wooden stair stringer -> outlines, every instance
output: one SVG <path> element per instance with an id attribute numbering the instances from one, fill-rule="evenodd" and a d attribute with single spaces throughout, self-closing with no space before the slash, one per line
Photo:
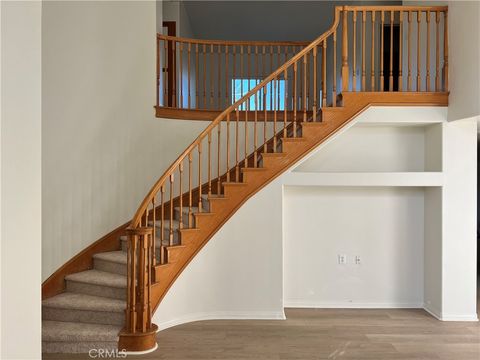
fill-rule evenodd
<path id="1" fill-rule="evenodd" d="M 322 143 L 333 136 L 369 107 L 373 105 L 423 105 L 446 106 L 448 102 L 448 93 L 422 93 L 419 97 L 419 93 L 344 93 L 343 98 L 344 107 L 328 108 L 323 109 L 323 121 L 318 123 L 306 123 L 311 124 L 304 127 L 302 137 L 297 140 L 286 140 L 290 144 L 284 152 L 267 157 L 273 161 L 265 162 L 263 171 L 242 170 L 249 173 L 244 184 L 229 184 L 227 198 L 217 199 L 214 207 L 213 216 L 206 217 L 201 227 L 189 232 L 188 244 L 178 256 L 175 263 L 169 265 L 168 273 L 170 277 L 164 280 L 157 276 L 160 280 L 152 286 L 152 304 L 155 310 L 161 301 L 177 278 L 190 262 L 203 247 L 246 201 L 287 170 L 292 167 L 307 154 L 314 150 Z"/>

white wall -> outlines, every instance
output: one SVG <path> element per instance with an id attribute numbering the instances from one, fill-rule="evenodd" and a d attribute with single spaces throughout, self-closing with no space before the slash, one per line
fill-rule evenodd
<path id="1" fill-rule="evenodd" d="M 207 122 L 161 120 L 154 117 L 153 107 L 155 99 L 155 2 L 56 2 L 43 2 L 42 54 L 43 72 L 42 134 L 43 138 L 42 173 L 43 216 L 42 279 L 46 278 L 78 252 L 113 229 L 130 220 L 144 196 L 165 169 L 206 126 Z"/>
<path id="2" fill-rule="evenodd" d="M 282 216 L 282 187 L 280 182 L 276 180 L 245 203 L 196 256 L 175 282 L 155 313 L 153 321 L 162 329 L 181 323 L 203 319 L 236 318 L 279 319 L 283 318 L 282 279 L 282 229 L 279 220 Z"/>
<path id="3" fill-rule="evenodd" d="M 1 19 L 1 133 L 0 139 L 1 151 L 1 323 L 0 359 L 39 359 L 41 355 L 41 311 L 40 307 L 41 261 L 39 254 L 41 250 L 41 73 L 41 2 L 2 1 L 0 5 Z"/>
<path id="4" fill-rule="evenodd" d="M 424 202 L 424 191 L 420 188 L 374 187 L 286 187 L 284 195 L 284 285 L 285 307 L 421 307 L 423 302 L 423 272 Z M 338 264 L 339 254 L 347 255 L 347 264 Z M 355 256 L 360 256 L 361 265 L 355 263 Z"/>

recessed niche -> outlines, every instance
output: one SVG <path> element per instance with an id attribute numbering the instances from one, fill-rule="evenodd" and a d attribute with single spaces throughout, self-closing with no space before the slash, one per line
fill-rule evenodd
<path id="1" fill-rule="evenodd" d="M 314 154 L 294 169 L 295 172 L 436 172 L 442 171 L 442 124 L 427 124 L 390 125 L 380 124 L 356 124 L 329 142 L 325 144 Z"/>

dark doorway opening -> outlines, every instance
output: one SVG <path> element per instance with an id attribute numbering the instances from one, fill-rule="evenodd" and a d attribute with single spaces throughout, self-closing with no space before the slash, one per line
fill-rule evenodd
<path id="1" fill-rule="evenodd" d="M 176 80 L 176 55 L 173 43 L 173 41 L 168 41 L 167 48 L 167 60 L 162 70 L 166 74 L 167 82 L 166 86 L 167 90 L 167 97 L 165 102 L 165 106 L 172 107 L 176 106 L 175 88 Z M 163 21 L 164 34 L 166 29 L 166 35 L 176 37 L 176 21 Z"/>
<path id="2" fill-rule="evenodd" d="M 384 36 L 383 37 L 383 49 L 384 79 L 383 87 L 385 92 L 390 90 L 397 91 L 399 90 L 399 82 L 398 84 L 399 77 L 400 45 L 400 30 L 399 25 L 392 25 L 388 24 L 383 27 Z M 391 85 L 393 89 L 389 89 Z M 393 31 L 393 37 L 391 36 Z"/>

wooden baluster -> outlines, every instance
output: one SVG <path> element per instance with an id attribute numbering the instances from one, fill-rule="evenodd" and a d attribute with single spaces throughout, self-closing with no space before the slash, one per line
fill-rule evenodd
<path id="1" fill-rule="evenodd" d="M 167 106 L 165 107 L 171 106 L 169 105 L 168 92 L 169 92 L 168 85 L 168 80 L 169 76 L 168 74 L 169 70 L 168 57 L 168 50 L 167 41 L 164 40 L 164 67 L 163 72 L 164 76 L 163 77 L 164 93 L 164 97 L 163 106 Z"/>
<path id="2" fill-rule="evenodd" d="M 189 171 L 189 203 L 188 208 L 189 206 L 188 216 L 188 220 L 189 228 L 191 228 L 192 227 L 193 219 L 192 202 L 193 204 L 192 191 L 192 152 L 190 151 L 188 155 Z"/>
<path id="3" fill-rule="evenodd" d="M 401 10 L 399 14 L 399 70 L 398 87 L 398 91 L 403 91 L 403 11 Z"/>
<path id="4" fill-rule="evenodd" d="M 229 86 L 229 75 L 228 77 L 229 69 L 228 62 L 229 54 L 228 45 L 225 45 L 225 106 L 228 106 L 229 104 L 229 94 L 228 90 Z"/>
<path id="5" fill-rule="evenodd" d="M 307 122 L 307 100 L 306 102 L 307 96 L 307 55 L 303 55 L 303 89 L 302 93 L 303 107 L 303 122 Z"/>
<path id="6" fill-rule="evenodd" d="M 267 151 L 267 93 L 268 83 L 263 89 L 263 102 L 264 114 L 263 131 L 264 139 L 263 138 L 264 150 L 265 154 Z M 270 84 L 270 92 L 272 91 L 271 86 L 271 81 Z M 256 152 L 256 147 L 255 150 Z"/>
<path id="7" fill-rule="evenodd" d="M 160 106 L 160 93 L 159 95 L 160 87 L 160 72 L 161 68 L 160 63 L 160 39 L 157 38 L 156 43 L 156 103 L 157 107 Z"/>
<path id="8" fill-rule="evenodd" d="M 222 106 L 221 101 L 222 96 L 221 95 L 221 50 L 221 46 L 219 43 L 217 46 L 217 56 L 218 60 L 217 65 L 218 63 L 217 70 L 217 74 L 218 94 L 218 100 L 217 104 L 218 109 L 221 109 Z"/>
<path id="9" fill-rule="evenodd" d="M 164 203 L 165 191 L 165 187 L 164 183 L 161 187 L 161 214 L 160 235 L 160 264 L 164 264 L 165 262 L 166 253 L 164 244 L 165 236 L 165 216 Z"/>
<path id="10" fill-rule="evenodd" d="M 174 185 L 174 174 L 172 173 L 169 178 L 170 182 L 170 207 L 169 205 L 170 210 L 170 214 L 169 233 L 169 245 L 173 247 L 173 219 L 174 205 L 173 201 Z"/>
<path id="11" fill-rule="evenodd" d="M 336 108 L 337 98 L 337 78 L 336 73 L 337 53 L 337 49 L 336 45 L 337 41 L 336 40 L 337 38 L 336 29 L 333 33 L 333 79 L 332 100 L 332 106 Z"/>
<path id="12" fill-rule="evenodd" d="M 220 153 L 221 151 L 221 126 L 222 122 L 218 122 L 220 123 L 217 126 L 217 194 L 220 194 L 220 173 L 221 161 L 221 157 Z M 227 142 L 227 147 L 228 145 L 228 140 Z M 227 152 L 228 154 L 228 149 Z"/>
<path id="13" fill-rule="evenodd" d="M 444 13 L 444 64 L 443 71 L 444 83 L 444 87 L 443 91 L 447 92 L 449 88 L 448 83 L 448 31 L 448 13 L 446 10 Z"/>
<path id="14" fill-rule="evenodd" d="M 375 58 L 374 54 L 375 44 L 375 11 L 372 11 L 371 20 L 372 29 L 371 30 L 371 83 L 370 85 L 371 91 L 375 91 Z"/>
<path id="15" fill-rule="evenodd" d="M 226 116 L 226 166 L 227 170 L 226 177 L 226 181 L 230 183 L 230 167 L 229 163 L 230 159 L 230 111 Z M 218 194 L 220 194 L 220 177 L 218 180 Z"/>
<path id="16" fill-rule="evenodd" d="M 233 64 L 232 79 L 235 80 L 236 78 L 236 45 L 233 45 Z M 232 88 L 232 104 L 236 101 L 235 98 L 235 90 L 236 89 Z"/>
<path id="17" fill-rule="evenodd" d="M 182 160 L 179 165 L 179 206 L 180 210 L 179 219 L 179 228 L 182 229 L 183 229 L 183 193 L 182 189 L 183 173 L 183 160 Z"/>
<path id="18" fill-rule="evenodd" d="M 255 83 L 254 81 L 255 87 L 258 83 L 259 79 L 259 73 L 258 56 L 258 47 L 259 46 L 255 45 L 255 60 L 254 64 L 255 68 Z"/>
<path id="19" fill-rule="evenodd" d="M 407 40 L 408 48 L 408 74 L 407 85 L 408 91 L 411 91 L 412 80 L 411 65 L 411 28 L 412 12 L 408 10 L 408 36 Z"/>
<path id="20" fill-rule="evenodd" d="M 297 61 L 295 61 L 293 65 L 293 116 L 293 137 L 296 137 L 297 123 Z"/>
<path id="21" fill-rule="evenodd" d="M 199 193 L 198 204 L 199 212 L 202 212 L 202 163 L 202 146 L 201 139 L 197 146 L 198 158 L 198 188 Z"/>
<path id="22" fill-rule="evenodd" d="M 421 39 L 421 25 L 420 27 L 421 19 L 421 12 L 417 10 L 417 80 L 416 89 L 417 91 L 421 91 L 421 77 L 420 73 L 421 63 L 421 49 L 420 45 Z"/>
<path id="23" fill-rule="evenodd" d="M 270 64 L 269 73 L 270 75 L 273 71 L 273 45 L 270 45 Z M 275 95 L 271 90 L 270 95 L 271 95 L 270 100 L 270 107 L 272 107 L 273 102 L 273 98 Z M 268 74 L 264 74 L 264 78 L 266 75 Z"/>
<path id="24" fill-rule="evenodd" d="M 276 136 L 276 132 L 277 112 L 277 106 L 278 102 L 277 101 L 277 94 L 276 96 L 278 89 L 277 90 L 278 83 L 278 79 L 274 77 L 273 84 L 273 88 L 274 86 L 273 93 L 274 93 L 273 100 L 274 117 L 273 118 L 273 151 L 275 154 L 276 150 L 277 140 Z M 264 152 L 268 152 L 266 146 Z"/>
<path id="25" fill-rule="evenodd" d="M 206 44 L 203 44 L 203 108 L 207 110 L 207 51 Z M 212 63 L 210 71 L 214 68 Z M 210 86 L 212 87 L 214 83 L 210 82 Z M 212 52 L 211 52 L 210 53 L 210 60 L 212 57 Z M 211 45 L 211 50 L 212 51 L 213 45 Z M 212 108 L 212 106 L 209 107 Z"/>
<path id="26" fill-rule="evenodd" d="M 183 57 L 182 59 L 183 53 L 183 44 L 181 41 L 179 44 L 179 62 L 180 66 L 179 73 L 179 96 L 180 98 L 178 107 L 181 108 L 185 107 L 183 105 Z"/>
<path id="27" fill-rule="evenodd" d="M 389 91 L 393 91 L 393 42 L 393 27 L 394 17 L 394 13 L 392 10 L 390 13 L 390 64 L 389 83 Z"/>
<path id="28" fill-rule="evenodd" d="M 431 91 L 430 76 L 430 11 L 426 12 L 427 33 L 427 47 L 426 52 L 427 50 L 426 59 L 426 91 Z"/>
<path id="29" fill-rule="evenodd" d="M 247 88 L 246 92 L 249 92 L 251 88 L 250 81 L 250 74 L 251 56 L 251 48 L 249 44 L 247 47 L 247 79 L 248 85 L 247 83 L 248 88 Z M 243 97 L 243 94 L 242 95 Z"/>
<path id="30" fill-rule="evenodd" d="M 356 51 L 356 46 L 357 38 L 356 34 L 357 26 L 357 13 L 355 9 L 353 12 L 353 65 L 352 63 L 353 71 L 353 75 L 352 82 L 353 80 L 352 89 L 353 91 L 357 91 L 357 77 L 356 72 L 357 74 Z"/>
<path id="31" fill-rule="evenodd" d="M 128 232 L 127 255 L 128 273 L 127 280 L 127 292 L 128 296 L 127 301 L 127 326 L 131 333 L 136 333 L 137 326 L 136 309 L 136 301 L 137 291 L 136 287 L 137 281 L 137 277 L 136 270 L 138 265 L 136 261 L 138 235 L 133 231 Z"/>
<path id="32" fill-rule="evenodd" d="M 188 77 L 187 82 L 188 80 L 188 109 L 191 109 L 191 82 L 190 78 L 191 66 L 190 62 L 191 50 L 191 43 L 188 43 L 188 62 L 187 67 Z"/>
<path id="33" fill-rule="evenodd" d="M 362 91 L 366 91 L 366 62 L 365 58 L 366 44 L 366 12 L 364 9 L 362 12 L 362 83 L 361 87 Z"/>
<path id="34" fill-rule="evenodd" d="M 298 84 L 300 94 L 297 96 L 298 106 L 298 110 L 301 112 L 303 108 L 303 100 L 304 96 L 303 87 L 304 73 L 304 69 L 301 62 L 300 61 L 296 61 L 300 64 L 298 64 L 300 74 L 299 74 L 297 82 Z M 296 53 L 298 53 L 298 50 L 296 50 Z"/>
<path id="35" fill-rule="evenodd" d="M 313 122 L 316 122 L 317 106 L 318 102 L 317 85 L 317 46 L 315 45 L 313 49 L 313 95 L 314 93 L 313 100 Z"/>
<path id="36" fill-rule="evenodd" d="M 244 56 L 243 45 L 240 45 L 240 80 L 241 78 L 240 85 L 241 91 L 240 98 L 243 97 L 244 94 L 243 89 L 243 73 L 244 63 L 243 65 L 244 60 L 243 58 Z"/>
<path id="37" fill-rule="evenodd" d="M 286 68 L 284 71 L 285 94 L 283 95 L 285 96 L 284 103 L 284 119 L 283 137 L 286 138 L 287 136 L 287 118 L 288 98 L 288 71 Z"/>
<path id="38" fill-rule="evenodd" d="M 327 105 L 327 100 L 326 83 L 327 79 L 326 78 L 326 69 L 327 63 L 326 59 L 327 45 L 327 39 L 323 39 L 322 59 L 322 107 L 326 107 Z"/>
<path id="39" fill-rule="evenodd" d="M 349 77 L 348 54 L 348 12 L 344 7 L 343 12 L 342 37 L 342 92 L 347 92 L 349 89 Z"/>
<path id="40" fill-rule="evenodd" d="M 258 92 L 255 92 L 255 98 L 254 107 L 255 105 L 254 114 L 254 142 L 253 140 L 254 145 L 254 149 L 253 160 L 254 164 L 253 166 L 255 169 L 257 162 L 257 150 L 256 152 L 257 146 L 257 125 L 258 115 L 257 111 L 258 107 Z M 247 158 L 247 156 L 244 157 Z"/>
<path id="41" fill-rule="evenodd" d="M 236 151 L 235 160 L 236 158 L 235 172 L 235 181 L 238 182 L 239 182 L 239 135 L 239 122 L 240 118 L 239 113 L 239 107 L 238 107 L 234 110 L 236 110 Z"/>
<path id="42" fill-rule="evenodd" d="M 151 265 L 155 266 L 156 264 L 156 251 L 155 246 L 156 246 L 155 242 L 156 236 L 156 207 L 155 196 L 153 196 L 152 201 L 152 209 L 153 215 L 152 213 L 153 219 L 152 217 L 153 223 L 153 228 L 152 226 L 153 232 L 152 238 L 154 239 L 152 245 L 153 257 L 152 262 L 154 263 Z"/>
<path id="43" fill-rule="evenodd" d="M 277 84 L 278 88 L 277 95 L 277 102 L 278 110 L 280 110 L 280 87 L 279 89 L 280 84 L 278 82 Z M 276 67 L 277 69 L 280 65 L 280 46 L 277 46 L 277 61 L 278 63 Z M 274 139 L 275 143 L 276 141 L 276 136 Z M 274 136 L 276 135 L 274 132 Z"/>
<path id="44" fill-rule="evenodd" d="M 197 42 L 195 49 L 196 55 L 195 53 L 196 61 L 196 75 L 195 73 L 196 81 L 196 103 L 195 105 L 198 110 L 199 106 L 199 55 L 198 51 L 199 45 Z"/>
<path id="45" fill-rule="evenodd" d="M 250 98 L 248 98 L 245 102 L 245 113 L 244 130 L 245 134 L 244 149 L 244 156 L 245 160 L 244 161 L 244 167 L 246 168 L 248 167 L 248 163 L 247 159 L 248 155 L 248 114 L 250 107 Z M 255 128 L 256 130 L 256 125 Z"/>
<path id="46" fill-rule="evenodd" d="M 384 12 L 382 9 L 381 14 L 381 34 L 380 47 L 381 45 L 380 54 L 380 91 L 383 92 L 384 90 L 384 61 L 383 57 L 384 51 L 384 21 L 385 15 L 384 17 Z"/>
<path id="47" fill-rule="evenodd" d="M 212 43 L 210 46 L 210 52 L 209 56 L 210 60 L 210 109 L 214 109 L 214 46 Z M 205 71 L 205 79 L 207 75 Z"/>
<path id="48" fill-rule="evenodd" d="M 439 92 L 440 86 L 440 31 L 439 27 L 440 19 L 440 12 L 436 10 L 436 65 L 435 86 L 435 91 Z"/>
<path id="49" fill-rule="evenodd" d="M 211 136 L 212 138 L 211 130 L 208 134 L 208 155 L 208 165 L 207 163 L 208 172 L 207 177 L 208 175 L 208 196 L 210 196 L 212 195 L 211 188 Z"/>
<path id="50" fill-rule="evenodd" d="M 311 50 L 304 56 L 306 56 L 306 60 L 307 64 L 306 68 L 307 73 L 306 78 L 306 105 L 308 111 L 311 107 L 310 87 L 310 77 L 311 79 L 310 72 L 311 61 L 310 58 L 312 53 Z"/>
<path id="51" fill-rule="evenodd" d="M 176 71 L 176 41 L 172 41 L 172 50 L 173 54 L 172 63 L 172 70 L 173 78 L 172 76 L 173 81 L 172 82 L 173 86 L 172 93 L 172 106 L 175 107 L 177 106 L 177 93 L 176 80 L 177 76 Z"/>

